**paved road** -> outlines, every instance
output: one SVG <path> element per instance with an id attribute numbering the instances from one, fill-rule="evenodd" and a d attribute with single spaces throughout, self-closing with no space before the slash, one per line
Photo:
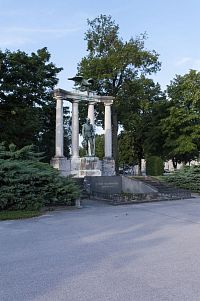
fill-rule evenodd
<path id="1" fill-rule="evenodd" d="M 40 217 L 21 221 L 10 221 L 0 222 L 0 301 L 7 301 L 148 301 L 177 301 L 200 301 L 200 198 L 187 200 L 113 207 L 105 204 L 86 202 L 83 209 L 50 213 Z"/>

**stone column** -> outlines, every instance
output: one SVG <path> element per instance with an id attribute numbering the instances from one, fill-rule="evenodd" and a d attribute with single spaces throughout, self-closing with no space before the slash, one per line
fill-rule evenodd
<path id="1" fill-rule="evenodd" d="M 56 97 L 56 141 L 55 152 L 55 156 L 56 158 L 63 157 L 63 139 L 64 141 L 63 132 L 63 100 L 62 96 L 58 95 Z"/>
<path id="2" fill-rule="evenodd" d="M 88 118 L 89 118 L 92 125 L 94 126 L 94 108 L 95 102 L 93 101 L 89 101 L 88 106 Z"/>
<path id="3" fill-rule="evenodd" d="M 111 102 L 104 102 L 105 110 L 105 144 L 104 148 L 105 154 L 105 158 L 112 158 L 112 132 L 111 115 Z"/>
<path id="4" fill-rule="evenodd" d="M 72 106 L 72 158 L 76 158 L 79 157 L 79 120 L 78 105 L 78 101 L 77 99 L 73 99 Z"/>
<path id="5" fill-rule="evenodd" d="M 89 101 L 88 106 L 88 117 L 90 120 L 90 122 L 93 126 L 94 129 L 94 108 L 95 102 L 93 101 Z M 94 145 L 94 149 L 93 154 L 95 154 L 95 138 L 93 139 Z M 89 149 L 88 152 L 91 156 L 92 151 L 91 153 L 90 143 L 89 145 Z"/>

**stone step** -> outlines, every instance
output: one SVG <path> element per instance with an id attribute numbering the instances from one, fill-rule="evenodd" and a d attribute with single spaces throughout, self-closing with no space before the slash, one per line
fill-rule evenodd
<path id="1" fill-rule="evenodd" d="M 143 177 L 142 181 L 152 187 L 157 189 L 157 192 L 151 193 L 127 193 L 129 194 L 123 193 L 119 193 L 113 194 L 92 192 L 90 196 L 96 199 L 102 199 L 106 200 L 109 204 L 114 205 L 133 204 L 151 202 L 165 201 L 191 198 L 191 195 L 190 191 L 163 184 L 163 183 L 154 180 L 148 179 L 148 181 L 146 181 Z"/>
<path id="2" fill-rule="evenodd" d="M 154 178 L 148 177 L 141 177 L 139 180 L 137 177 L 137 180 L 141 181 L 157 189 L 159 193 L 186 193 L 191 195 L 191 193 L 187 190 L 179 188 L 176 187 L 170 184 L 166 183 L 164 183 Z"/>

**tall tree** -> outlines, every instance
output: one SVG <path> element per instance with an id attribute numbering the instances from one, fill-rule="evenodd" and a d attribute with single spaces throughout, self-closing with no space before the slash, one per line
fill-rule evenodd
<path id="1" fill-rule="evenodd" d="M 200 146 L 200 73 L 195 70 L 191 70 L 186 74 L 182 76 L 177 75 L 167 88 L 167 91 L 170 103 L 169 114 L 165 119 L 163 119 L 161 124 L 163 133 L 166 135 L 166 140 L 164 146 L 167 153 L 168 159 L 172 159 L 175 169 L 177 164 L 181 162 L 186 163 L 191 161 L 199 156 Z"/>
<path id="2" fill-rule="evenodd" d="M 48 158 L 52 156 L 54 152 L 55 120 L 55 101 L 52 96 L 52 91 L 58 80 L 56 76 L 63 68 L 57 68 L 50 60 L 50 55 L 46 48 L 42 48 L 35 53 L 29 55 L 19 50 L 15 52 L 11 52 L 7 50 L 4 52 L 0 51 L 0 109 L 0 141 L 6 141 L 8 144 L 13 143 L 20 147 L 30 144 L 36 144 L 40 150 L 45 151 Z"/>
<path id="3" fill-rule="evenodd" d="M 166 151 L 165 145 L 166 135 L 162 130 L 161 121 L 166 118 L 169 114 L 168 110 L 170 106 L 170 104 L 167 100 L 164 93 L 160 95 L 160 99 L 156 99 L 158 100 L 152 105 L 152 110 L 148 117 L 147 124 L 144 135 L 145 135 L 144 148 L 145 157 L 150 156 L 158 156 L 162 158 L 163 160 L 167 159 L 168 155 Z"/>
<path id="4" fill-rule="evenodd" d="M 160 139 L 161 136 L 158 132 L 154 120 L 153 116 L 154 116 L 155 107 L 162 102 L 165 102 L 165 95 L 161 90 L 159 84 L 155 84 L 152 79 L 149 79 L 142 75 L 141 74 L 140 78 L 133 80 L 126 85 L 125 93 L 121 98 L 125 97 L 124 101 L 126 104 L 126 106 L 121 108 L 123 120 L 123 127 L 127 136 L 129 137 L 131 145 L 130 154 L 134 151 L 134 156 L 137 163 L 139 167 L 139 173 L 141 170 L 141 161 L 146 155 L 151 153 L 155 154 L 155 148 L 158 153 L 161 152 L 161 144 L 162 140 Z M 154 139 L 154 144 L 149 144 L 149 140 L 150 136 Z M 157 139 L 153 138 L 155 133 L 157 136 Z M 155 142 L 158 144 L 155 147 Z M 158 140 L 158 133 L 160 135 Z"/>
<path id="5" fill-rule="evenodd" d="M 124 101 L 125 88 L 128 82 L 130 82 L 141 74 L 150 74 L 160 69 L 160 63 L 158 60 L 158 55 L 154 50 L 152 51 L 146 50 L 144 44 L 146 37 L 145 35 L 140 35 L 134 39 L 132 38 L 128 41 L 123 41 L 123 39 L 119 37 L 119 26 L 112 20 L 111 16 L 102 15 L 92 20 L 88 20 L 88 29 L 85 35 L 85 39 L 87 42 L 87 47 L 88 55 L 82 59 L 78 67 L 78 73 L 86 77 L 93 77 L 95 81 L 94 89 L 101 95 L 111 95 L 116 98 L 112 107 L 113 155 L 117 163 L 117 136 L 119 123 L 123 124 L 122 113 L 124 112 L 120 109 L 126 104 Z M 98 119 L 102 118 L 100 115 Z"/>
<path id="6" fill-rule="evenodd" d="M 136 165 L 137 163 L 137 158 L 134 146 L 134 138 L 131 132 L 127 131 L 123 131 L 119 134 L 118 139 L 118 148 L 119 160 L 119 164 L 122 168 L 125 165 Z"/>

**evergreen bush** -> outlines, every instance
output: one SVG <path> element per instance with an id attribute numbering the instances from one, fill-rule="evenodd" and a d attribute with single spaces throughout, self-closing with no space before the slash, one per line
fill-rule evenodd
<path id="1" fill-rule="evenodd" d="M 163 175 L 164 169 L 164 165 L 163 161 L 160 157 L 156 156 L 149 156 L 146 161 L 146 174 L 152 176 L 158 176 Z"/>
<path id="2" fill-rule="evenodd" d="M 39 209 L 43 206 L 50 205 L 73 205 L 75 200 L 79 195 L 79 190 L 72 178 L 67 178 L 60 176 L 58 171 L 52 168 L 49 164 L 40 162 L 41 154 L 34 153 L 33 146 L 27 146 L 20 150 L 16 150 L 15 145 L 11 145 L 7 151 L 5 147 L 2 143 L 0 146 L 0 210 L 22 210 L 26 209 L 31 210 L 35 210 Z"/>
<path id="3" fill-rule="evenodd" d="M 185 166 L 185 167 L 163 178 L 166 180 L 166 181 L 175 185 L 178 187 L 191 190 L 191 191 L 198 192 L 200 193 L 200 166 L 194 166 L 188 167 L 190 166 Z"/>

